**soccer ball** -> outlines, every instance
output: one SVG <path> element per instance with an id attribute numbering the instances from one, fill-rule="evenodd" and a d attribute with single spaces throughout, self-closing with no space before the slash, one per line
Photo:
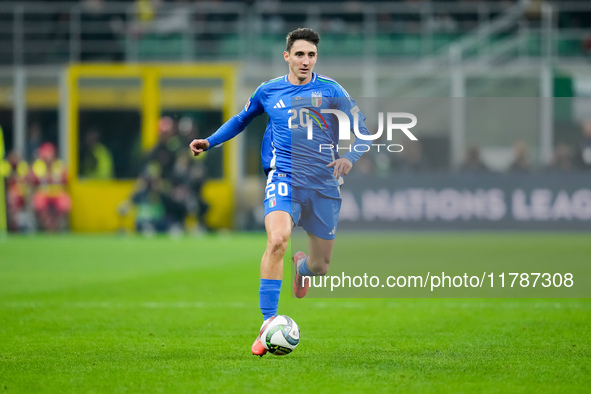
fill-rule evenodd
<path id="1" fill-rule="evenodd" d="M 271 353 L 275 355 L 285 355 L 290 353 L 295 349 L 299 342 L 300 338 L 300 332 L 297 323 L 289 317 L 284 315 L 277 315 L 268 325 L 263 332 L 261 336 L 261 341 L 266 349 Z"/>

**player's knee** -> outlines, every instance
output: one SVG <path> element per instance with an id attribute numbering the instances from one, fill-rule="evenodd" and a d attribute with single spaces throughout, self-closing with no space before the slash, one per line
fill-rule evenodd
<path id="1" fill-rule="evenodd" d="M 329 269 L 330 259 L 325 258 L 321 258 L 321 259 L 311 262 L 309 262 L 309 267 L 315 276 L 323 276 L 327 274 Z"/>
<path id="2" fill-rule="evenodd" d="M 271 234 L 268 239 L 268 248 L 271 253 L 279 255 L 284 255 L 287 249 L 289 238 L 279 233 Z"/>
<path id="3" fill-rule="evenodd" d="M 327 264 L 322 264 L 318 269 L 315 275 L 324 276 L 328 273 L 329 267 L 329 265 Z"/>

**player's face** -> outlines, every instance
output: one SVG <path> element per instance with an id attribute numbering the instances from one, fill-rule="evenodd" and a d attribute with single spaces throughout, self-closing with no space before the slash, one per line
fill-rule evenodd
<path id="1" fill-rule="evenodd" d="M 292 83 L 301 84 L 306 84 L 311 80 L 312 72 L 317 60 L 317 47 L 313 43 L 303 40 L 296 40 L 290 50 L 290 52 L 284 52 L 284 59 L 289 65 L 290 74 L 289 78 Z"/>

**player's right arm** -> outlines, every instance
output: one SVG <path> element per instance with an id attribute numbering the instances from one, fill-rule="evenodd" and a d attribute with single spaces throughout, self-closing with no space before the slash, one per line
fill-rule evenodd
<path id="1" fill-rule="evenodd" d="M 202 153 L 233 138 L 244 130 L 249 123 L 257 116 L 264 112 L 264 108 L 262 104 L 262 92 L 261 85 L 248 100 L 245 106 L 240 113 L 232 117 L 225 123 L 212 135 L 206 139 L 195 139 L 190 144 L 190 149 L 195 157 Z"/>
<path id="2" fill-rule="evenodd" d="M 190 148 L 194 156 L 198 156 L 203 152 L 207 150 L 208 150 L 210 145 L 208 140 L 206 139 L 194 139 L 190 144 Z"/>

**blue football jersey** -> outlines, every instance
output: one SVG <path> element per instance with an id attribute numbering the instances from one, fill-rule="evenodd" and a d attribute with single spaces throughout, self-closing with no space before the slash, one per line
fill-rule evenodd
<path id="1" fill-rule="evenodd" d="M 242 111 L 227 122 L 208 139 L 211 148 L 230 139 L 239 133 L 257 116 L 264 112 L 268 114 L 269 120 L 262 142 L 261 153 L 263 168 L 270 182 L 280 178 L 291 181 L 294 186 L 322 189 L 335 187 L 339 184 L 333 174 L 333 169 L 325 166 L 339 157 L 337 146 L 339 142 L 339 125 L 337 116 L 331 113 L 322 113 L 323 109 L 339 110 L 348 116 L 352 131 L 354 123 L 354 114 L 358 120 L 359 131 L 365 134 L 369 134 L 364 124 L 365 117 L 359 110 L 355 102 L 337 82 L 327 77 L 313 73 L 311 81 L 304 85 L 296 85 L 289 83 L 287 75 L 268 81 L 260 85 L 248 101 Z M 340 151 L 350 162 L 355 162 L 361 154 L 352 149 L 344 151 L 341 145 Z M 354 145 L 355 140 L 351 140 L 347 147 Z"/>

